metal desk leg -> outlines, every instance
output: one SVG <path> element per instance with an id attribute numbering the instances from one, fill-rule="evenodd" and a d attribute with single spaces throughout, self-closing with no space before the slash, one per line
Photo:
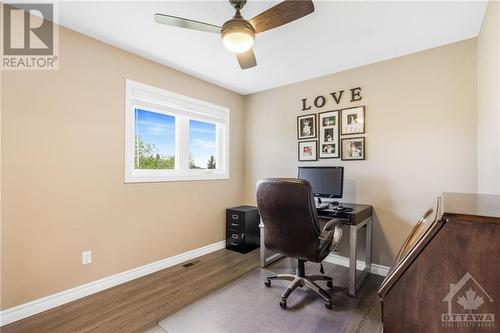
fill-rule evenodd
<path id="1" fill-rule="evenodd" d="M 349 270 L 349 284 L 348 289 L 350 296 L 355 297 L 357 292 L 357 291 L 366 279 L 371 270 L 371 250 L 372 228 L 372 217 L 370 217 L 365 220 L 359 224 L 350 226 L 350 247 Z M 357 272 L 357 235 L 358 231 L 364 227 L 366 239 L 365 246 L 365 267 L 358 277 Z"/>
<path id="2" fill-rule="evenodd" d="M 349 279 L 348 290 L 350 296 L 356 296 L 356 273 L 357 251 L 357 229 L 356 225 L 351 225 L 349 229 L 350 229 L 350 246 L 349 269 Z"/>
<path id="3" fill-rule="evenodd" d="M 264 232 L 263 228 L 264 228 L 262 221 L 261 221 L 259 225 L 260 239 L 260 265 L 261 267 L 265 267 L 266 265 L 266 251 L 264 243 Z"/>
<path id="4" fill-rule="evenodd" d="M 284 257 L 284 255 L 277 253 L 271 254 L 266 250 L 264 236 L 264 226 L 262 222 L 262 220 L 259 226 L 260 228 L 260 265 L 261 267 L 265 267 L 278 260 Z"/>
<path id="5" fill-rule="evenodd" d="M 369 273 L 371 270 L 371 252 L 372 232 L 372 219 L 370 216 L 369 220 L 366 225 L 366 230 L 365 257 L 365 268 Z"/>

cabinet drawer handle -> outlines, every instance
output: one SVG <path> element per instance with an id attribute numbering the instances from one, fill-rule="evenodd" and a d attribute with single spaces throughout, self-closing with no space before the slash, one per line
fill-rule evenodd
<path id="1" fill-rule="evenodd" d="M 232 242 L 231 241 L 230 245 L 236 246 L 239 244 Z"/>
<path id="2" fill-rule="evenodd" d="M 238 239 L 238 235 L 236 234 L 232 234 L 232 238 L 234 239 Z"/>
<path id="3" fill-rule="evenodd" d="M 232 226 L 239 226 L 239 223 L 231 223 Z"/>
<path id="4" fill-rule="evenodd" d="M 232 217 L 232 219 L 237 220 L 238 220 L 239 216 L 235 214 L 233 214 Z"/>

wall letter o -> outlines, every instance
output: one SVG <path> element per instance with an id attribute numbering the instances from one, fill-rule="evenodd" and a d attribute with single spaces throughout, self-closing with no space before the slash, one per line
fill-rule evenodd
<path id="1" fill-rule="evenodd" d="M 320 108 L 324 106 L 326 104 L 326 100 L 325 97 L 321 96 L 317 96 L 314 101 L 314 104 L 316 108 Z"/>

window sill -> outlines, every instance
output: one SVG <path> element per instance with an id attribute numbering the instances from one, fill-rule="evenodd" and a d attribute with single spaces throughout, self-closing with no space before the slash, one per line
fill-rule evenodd
<path id="1" fill-rule="evenodd" d="M 227 173 L 213 173 L 209 174 L 201 173 L 196 173 L 194 174 L 183 174 L 161 175 L 155 175 L 145 176 L 147 175 L 127 176 L 125 178 L 125 183 L 142 183 L 165 182 L 176 182 L 187 181 L 222 180 L 226 180 L 230 179 L 229 174 Z"/>

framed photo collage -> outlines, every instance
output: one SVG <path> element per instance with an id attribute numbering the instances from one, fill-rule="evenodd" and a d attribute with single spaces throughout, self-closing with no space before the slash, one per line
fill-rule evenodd
<path id="1" fill-rule="evenodd" d="M 338 110 L 322 112 L 315 114 L 300 115 L 297 118 L 298 161 L 315 161 L 319 159 L 325 159 L 340 158 L 343 160 L 365 160 L 365 136 L 358 136 L 365 133 L 365 106 L 359 106 Z"/>

